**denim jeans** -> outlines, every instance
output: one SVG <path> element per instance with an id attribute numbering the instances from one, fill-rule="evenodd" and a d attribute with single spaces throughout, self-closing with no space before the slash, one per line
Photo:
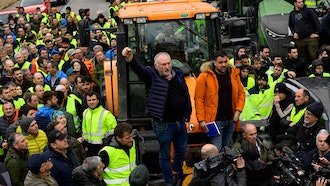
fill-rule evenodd
<path id="1" fill-rule="evenodd" d="M 173 179 L 172 168 L 170 160 L 170 148 L 171 142 L 173 142 L 174 148 L 174 160 L 173 169 L 177 174 L 179 179 L 183 174 L 182 167 L 184 159 L 184 155 L 186 151 L 187 141 L 187 133 L 186 126 L 184 121 L 172 122 L 161 122 L 153 121 L 153 128 L 158 140 L 160 146 L 159 153 L 159 161 L 165 183 L 171 184 L 175 181 Z"/>
<path id="2" fill-rule="evenodd" d="M 215 145 L 218 149 L 220 152 L 221 150 L 221 148 L 225 146 L 229 146 L 229 144 L 232 138 L 232 136 L 235 130 L 235 122 L 232 120 L 228 120 L 224 121 L 216 121 L 216 123 L 219 129 L 220 133 L 220 135 L 216 136 L 210 137 L 210 142 Z"/>

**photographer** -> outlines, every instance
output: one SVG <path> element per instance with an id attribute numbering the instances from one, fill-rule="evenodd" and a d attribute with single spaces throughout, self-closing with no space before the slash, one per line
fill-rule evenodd
<path id="1" fill-rule="evenodd" d="M 316 144 L 317 148 L 313 150 L 306 154 L 305 159 L 303 159 L 304 166 L 303 166 L 305 170 L 310 172 L 311 173 L 316 172 L 320 170 L 320 168 L 325 167 L 330 164 L 330 152 L 329 154 L 330 148 L 330 139 L 328 131 L 325 129 L 321 129 L 323 130 L 320 130 L 316 137 Z"/>
<path id="2" fill-rule="evenodd" d="M 287 146 L 283 146 L 279 156 L 273 160 L 272 164 L 274 169 L 273 170 L 275 182 L 279 185 L 304 185 L 304 184 L 309 182 L 308 176 L 302 168 L 301 162 L 296 156 L 291 148 Z M 281 144 L 277 145 L 277 148 L 282 145 Z"/>
<path id="3" fill-rule="evenodd" d="M 206 170 L 207 174 L 202 176 L 198 176 L 199 173 L 196 167 L 196 164 L 202 163 L 200 162 L 195 164 L 195 173 L 194 176 L 197 175 L 197 178 L 198 179 L 203 178 L 207 178 L 211 186 L 223 186 L 227 185 L 234 186 L 246 186 L 246 174 L 244 169 L 245 165 L 245 161 L 240 155 L 235 162 L 236 157 L 232 158 L 232 152 L 226 148 L 222 151 L 220 153 L 215 145 L 207 144 L 202 147 L 201 152 L 202 159 L 207 163 L 206 167 L 213 168 L 213 170 Z M 229 172 L 229 166 L 232 165 L 233 171 Z M 211 163 L 215 159 L 220 161 Z M 217 166 L 214 169 L 213 163 Z M 233 162 L 229 163 L 230 158 Z M 192 180 L 196 179 L 195 176 Z M 205 169 L 204 171 L 203 173 L 205 173 Z"/>
<path id="4" fill-rule="evenodd" d="M 275 183 L 270 165 L 265 164 L 262 160 L 259 160 L 260 156 L 257 148 L 255 144 L 251 142 L 247 142 L 242 145 L 242 149 L 244 153 L 243 155 L 246 162 L 245 170 L 246 172 L 247 182 L 247 186 L 251 186 L 256 185 L 263 186 L 274 185 Z M 264 176 L 259 176 L 262 175 Z"/>

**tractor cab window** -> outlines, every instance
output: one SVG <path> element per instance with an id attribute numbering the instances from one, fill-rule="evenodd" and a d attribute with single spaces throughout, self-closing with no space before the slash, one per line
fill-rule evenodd
<path id="1" fill-rule="evenodd" d="M 169 53 L 174 61 L 173 66 L 182 66 L 187 67 L 191 71 L 198 74 L 200 65 L 204 62 L 211 60 L 210 58 L 218 47 L 219 43 L 216 42 L 217 38 L 214 23 L 215 25 L 215 20 L 196 20 L 188 19 L 186 20 L 160 21 L 156 22 L 150 22 L 142 24 L 134 24 L 128 26 L 129 39 L 128 42 L 129 47 L 133 48 L 135 52 L 135 56 L 137 56 L 140 61 L 146 65 L 153 65 L 153 57 L 159 52 L 165 51 Z"/>

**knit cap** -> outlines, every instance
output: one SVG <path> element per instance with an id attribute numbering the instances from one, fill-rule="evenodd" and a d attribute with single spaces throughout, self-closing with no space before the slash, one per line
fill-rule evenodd
<path id="1" fill-rule="evenodd" d="M 316 102 L 313 103 L 309 105 L 308 105 L 306 110 L 310 111 L 316 118 L 320 118 L 322 115 L 323 111 L 323 107 L 322 103 Z"/>
<path id="2" fill-rule="evenodd" d="M 268 75 L 265 73 L 261 73 L 257 78 L 257 80 L 261 80 L 268 81 Z"/>
<path id="3" fill-rule="evenodd" d="M 129 180 L 130 186 L 144 186 L 149 183 L 149 172 L 146 166 L 141 164 L 140 164 L 132 171 L 129 177 Z"/>
<path id="4" fill-rule="evenodd" d="M 287 94 L 289 93 L 289 91 L 284 83 L 277 83 L 275 86 L 274 92 L 276 93 L 277 92 Z"/>
<path id="5" fill-rule="evenodd" d="M 29 117 L 22 117 L 19 122 L 19 123 L 21 127 L 23 132 L 27 134 L 28 132 L 28 128 L 29 130 L 30 125 L 34 119 Z"/>

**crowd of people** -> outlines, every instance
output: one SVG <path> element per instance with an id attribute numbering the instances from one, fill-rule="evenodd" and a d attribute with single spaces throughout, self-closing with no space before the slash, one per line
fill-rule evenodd
<path id="1" fill-rule="evenodd" d="M 116 117 L 106 108 L 104 98 L 100 96 L 100 88 L 104 81 L 104 61 L 116 58 L 116 39 L 114 35 L 103 32 L 97 28 L 109 28 L 117 25 L 100 12 L 95 20 L 89 19 L 89 9 L 80 9 L 77 15 L 67 6 L 65 13 L 61 14 L 54 8 L 47 14 L 38 9 L 31 13 L 24 12 L 24 7 L 19 7 L 16 14 L 10 14 L 7 23 L 0 21 L 0 57 L 1 63 L 0 94 L 0 161 L 6 165 L 0 170 L 7 173 L 7 177 L 1 176 L 1 185 L 106 185 L 119 184 L 123 185 L 144 183 L 147 178 L 141 177 L 140 172 L 128 179 L 132 170 L 148 172 L 136 166 L 136 158 L 135 147 L 132 137 L 132 126 L 126 123 L 117 124 Z M 80 44 L 78 22 L 83 19 L 88 19 L 91 27 L 95 30 L 91 32 L 91 42 L 86 44 Z M 127 163 L 125 157 L 130 160 L 130 166 L 123 169 L 123 162 Z M 104 147 L 103 140 L 109 137 L 108 146 Z"/>
<path id="2" fill-rule="evenodd" d="M 187 148 L 187 131 L 185 122 L 189 121 L 192 110 L 191 101 L 183 72 L 178 68 L 172 67 L 171 56 L 165 52 L 157 53 L 154 59 L 154 66 L 145 66 L 134 58 L 132 49 L 126 47 L 121 54 L 144 83 L 149 91 L 145 114 L 153 118 L 152 125 L 159 143 L 159 162 L 165 185 L 218 185 L 222 183 L 229 185 L 285 185 L 289 182 L 283 175 L 278 166 L 289 153 L 284 147 L 288 147 L 297 159 L 297 165 L 305 175 L 311 175 L 312 181 L 318 185 L 326 185 L 326 180 L 315 176 L 330 178 L 321 171 L 330 169 L 330 138 L 322 117 L 323 104 L 313 100 L 308 90 L 300 89 L 292 93 L 283 82 L 287 78 L 308 77 L 313 78 L 330 77 L 329 54 L 327 47 L 319 47 L 318 39 L 322 30 L 320 24 L 311 10 L 304 8 L 302 0 L 294 0 L 295 9 L 290 15 L 289 25 L 296 45 L 289 46 L 287 54 L 270 54 L 270 47 L 262 46 L 257 57 L 248 57 L 244 46 L 237 46 L 235 57 L 231 59 L 222 51 L 217 52 L 213 61 L 201 65 L 201 72 L 197 79 L 194 99 L 199 126 L 207 131 L 210 124 L 215 124 L 219 132 L 208 136 L 209 143 L 200 148 Z M 113 114 L 106 108 L 104 100 L 100 95 L 100 88 L 103 84 L 104 64 L 105 60 L 117 58 L 115 35 L 102 32 L 101 28 L 116 27 L 116 12 L 128 2 L 110 1 L 109 19 L 100 12 L 95 20 L 89 19 L 89 9 L 80 9 L 77 16 L 68 6 L 65 13 L 61 14 L 53 10 L 48 15 L 38 10 L 32 14 L 25 13 L 23 7 L 18 8 L 17 14 L 9 16 L 8 23 L 0 22 L 0 59 L 2 65 L 0 83 L 0 161 L 4 163 L 5 167 L 0 164 L 0 171 L 8 172 L 7 176 L 1 174 L 0 184 L 27 185 L 146 185 L 149 179 L 148 170 L 142 165 L 136 165 L 137 151 L 130 124 L 117 122 Z M 195 163 L 222 155 L 227 146 L 244 152 L 233 161 L 215 173 L 201 178 L 192 174 Z M 80 43 L 78 22 L 83 19 L 88 19 L 92 30 L 90 34 L 90 43 Z M 267 126 L 245 121 L 267 121 Z M 171 142 L 174 149 L 173 162 L 171 158 Z"/>
<path id="3" fill-rule="evenodd" d="M 215 124 L 220 132 L 207 134 L 210 144 L 204 145 L 201 149 L 187 148 L 186 161 L 184 165 L 186 178 L 183 183 L 188 184 L 191 179 L 190 185 L 219 185 L 219 183 L 227 183 L 223 185 L 316 185 L 326 185 L 328 177 L 330 142 L 329 132 L 325 128 L 325 124 L 322 115 L 324 111 L 323 103 L 313 100 L 308 90 L 302 88 L 294 92 L 287 87 L 283 80 L 290 78 L 306 77 L 311 78 L 324 78 L 329 77 L 329 38 L 326 34 L 329 27 L 327 20 L 328 12 L 320 22 L 315 12 L 305 6 L 303 0 L 293 0 L 294 8 L 289 17 L 289 27 L 293 35 L 293 43 L 288 45 L 287 54 L 271 54 L 270 48 L 266 46 L 260 47 L 258 55 L 252 57 L 248 56 L 245 47 L 240 45 L 236 47 L 235 56 L 230 60 L 225 52 L 217 52 L 213 61 L 202 64 L 200 68 L 201 72 L 197 79 L 195 95 L 195 103 L 197 118 L 201 127 L 206 130 L 212 130 Z M 226 147 L 238 150 L 242 153 L 235 158 Z M 196 172 L 192 174 L 193 167 Z"/>

